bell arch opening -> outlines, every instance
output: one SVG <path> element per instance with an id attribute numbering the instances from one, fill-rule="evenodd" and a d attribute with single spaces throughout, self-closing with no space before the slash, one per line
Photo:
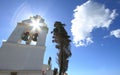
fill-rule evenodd
<path id="1" fill-rule="evenodd" d="M 30 31 L 24 31 L 21 36 L 20 40 L 20 44 L 31 45 L 36 45 L 37 44 L 38 36 L 38 32 L 31 33 Z"/>

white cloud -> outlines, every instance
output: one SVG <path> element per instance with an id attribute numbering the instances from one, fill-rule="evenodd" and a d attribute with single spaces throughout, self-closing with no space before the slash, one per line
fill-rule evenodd
<path id="1" fill-rule="evenodd" d="M 93 43 L 92 36 L 91 37 L 91 32 L 92 32 L 94 28 L 108 28 L 113 20 L 113 18 L 114 20 L 117 14 L 115 9 L 113 10 L 111 10 L 107 8 L 105 8 L 105 5 L 89 0 L 90 1 L 88 1 L 85 3 L 81 5 L 78 5 L 74 11 L 74 19 L 72 19 L 71 24 L 72 22 L 71 30 L 73 37 L 73 43 L 77 46 L 87 46 L 89 44 Z"/>
<path id="2" fill-rule="evenodd" d="M 112 36 L 117 37 L 115 38 L 120 38 L 120 29 L 117 29 L 110 32 L 111 37 Z"/>

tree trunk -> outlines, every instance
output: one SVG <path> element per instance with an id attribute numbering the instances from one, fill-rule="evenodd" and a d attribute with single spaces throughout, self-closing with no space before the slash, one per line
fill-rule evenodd
<path id="1" fill-rule="evenodd" d="M 60 48 L 60 66 L 59 75 L 62 75 L 63 71 L 63 63 L 64 65 L 63 60 L 64 62 L 63 57 L 64 57 L 63 54 L 64 53 L 63 50 L 63 43 L 61 41 Z"/>

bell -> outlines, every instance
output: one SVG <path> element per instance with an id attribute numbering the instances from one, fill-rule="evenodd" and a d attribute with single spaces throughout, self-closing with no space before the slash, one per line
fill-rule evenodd
<path id="1" fill-rule="evenodd" d="M 29 33 L 30 32 L 25 32 L 24 34 L 23 32 L 21 39 L 25 41 L 28 41 Z"/>
<path id="2" fill-rule="evenodd" d="M 37 41 L 38 33 L 36 33 L 33 35 L 33 39 L 31 40 L 36 41 Z"/>

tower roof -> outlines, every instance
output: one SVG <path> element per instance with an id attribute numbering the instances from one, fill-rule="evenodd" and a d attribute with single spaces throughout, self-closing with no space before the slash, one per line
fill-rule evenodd
<path id="1" fill-rule="evenodd" d="M 44 26 L 42 27 L 47 27 L 47 24 L 43 21 L 45 21 L 40 15 L 36 15 L 36 16 L 31 17 L 28 19 L 22 21 L 21 23 L 29 26 L 36 26 L 34 25 L 38 23 L 40 27 Z"/>

